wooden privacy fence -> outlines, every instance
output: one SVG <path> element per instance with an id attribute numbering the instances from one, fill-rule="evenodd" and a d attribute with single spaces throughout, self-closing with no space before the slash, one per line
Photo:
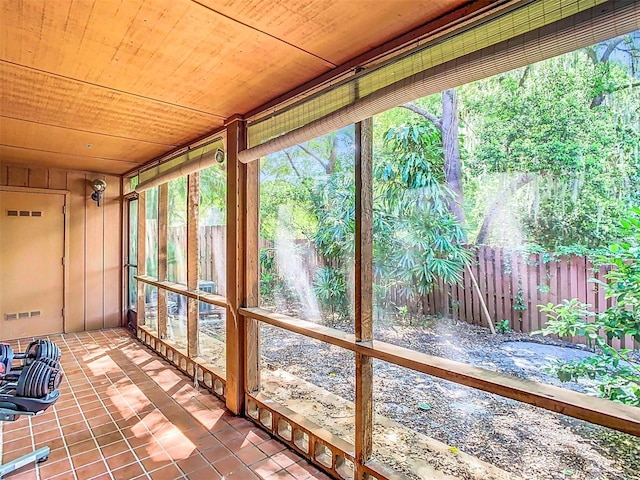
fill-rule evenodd
<path id="1" fill-rule="evenodd" d="M 544 328 L 547 317 L 536 307 L 551 302 L 555 304 L 574 298 L 591 305 L 592 311 L 602 312 L 612 305 L 612 299 L 606 299 L 604 289 L 588 280 L 594 278 L 605 281 L 606 267 L 594 268 L 593 263 L 586 256 L 567 256 L 553 257 L 545 253 L 527 254 L 509 249 L 481 246 L 473 247 L 475 258 L 470 267 L 462 273 L 462 280 L 458 285 L 449 286 L 440 282 L 431 293 L 417 299 L 404 296 L 401 287 L 387 289 L 383 304 L 392 304 L 399 308 L 407 307 L 409 312 L 417 312 L 422 307 L 427 314 L 450 316 L 475 325 L 488 326 L 478 293 L 473 284 L 469 269 L 478 283 L 479 289 L 494 324 L 506 320 L 513 331 L 527 333 Z M 200 257 L 201 278 L 211 280 L 224 279 L 224 272 L 216 271 L 215 258 L 225 251 L 224 226 L 200 227 Z M 306 240 L 295 240 L 291 242 L 299 247 L 298 254 L 311 284 L 317 267 L 327 264 L 315 251 L 314 245 Z M 634 348 L 633 338 L 629 337 L 622 340 L 614 340 L 610 343 L 617 348 Z M 260 240 L 259 248 L 274 248 L 273 241 Z M 584 339 L 574 337 L 573 342 L 584 343 Z"/>
<path id="2" fill-rule="evenodd" d="M 223 294 L 226 290 L 223 285 L 226 278 L 226 228 L 223 224 L 222 226 L 201 226 L 199 229 L 199 253 L 200 273 L 199 278 L 206 280 L 216 281 L 218 284 L 218 293 Z"/>
<path id="3" fill-rule="evenodd" d="M 556 304 L 568 299 L 576 298 L 580 301 L 591 305 L 591 311 L 602 312 L 612 305 L 612 299 L 605 298 L 605 291 L 601 286 L 588 280 L 593 278 L 605 281 L 606 267 L 595 268 L 589 258 L 584 256 L 570 256 L 552 257 L 547 254 L 525 254 L 506 249 L 482 246 L 476 249 L 476 257 L 470 268 L 478 283 L 480 292 L 494 323 L 507 319 L 512 330 L 527 333 L 543 328 L 546 322 L 546 315 L 540 312 L 537 306 L 551 302 Z M 488 326 L 477 291 L 474 287 L 469 271 L 465 270 L 460 284 L 449 287 L 445 286 L 430 296 L 430 306 L 436 313 L 448 313 L 466 322 L 484 326 Z M 612 345 L 617 348 L 633 348 L 633 338 L 628 337 L 621 340 L 613 340 Z M 583 339 L 572 340 L 583 343 Z"/>
<path id="4" fill-rule="evenodd" d="M 199 231 L 199 250 L 198 254 L 200 270 L 197 277 L 202 280 L 210 280 L 216 282 L 217 293 L 222 294 L 226 291 L 225 287 L 226 275 L 225 267 L 226 263 L 226 226 L 200 226 Z M 186 243 L 187 239 L 185 226 L 168 228 L 168 254 L 167 275 L 170 280 L 186 282 Z"/>

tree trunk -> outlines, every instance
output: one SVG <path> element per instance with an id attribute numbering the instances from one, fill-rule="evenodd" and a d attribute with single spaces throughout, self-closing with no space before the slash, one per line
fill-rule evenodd
<path id="1" fill-rule="evenodd" d="M 516 179 L 503 191 L 498 194 L 490 206 L 485 217 L 475 242 L 475 244 L 481 245 L 485 243 L 491 231 L 494 222 L 502 206 L 508 203 L 511 196 L 520 188 L 534 180 L 534 176 L 530 171 L 522 174 Z"/>
<path id="2" fill-rule="evenodd" d="M 587 48 L 587 53 L 589 57 L 594 63 L 596 65 L 601 64 L 605 65 L 608 64 L 610 56 L 616 48 L 624 39 L 624 37 L 618 37 L 591 47 Z M 598 107 L 601 105 L 605 98 L 605 93 L 600 91 L 592 100 L 590 106 L 591 109 Z M 599 59 L 597 53 L 597 49 L 602 46 L 607 46 Z"/>
<path id="3" fill-rule="evenodd" d="M 465 217 L 463 207 L 464 199 L 463 194 L 461 165 L 459 149 L 459 130 L 458 121 L 457 98 L 455 89 L 450 89 L 442 92 L 442 97 L 443 111 L 441 123 L 442 127 L 442 138 L 443 144 L 445 176 L 446 184 L 451 190 L 453 194 L 453 198 L 449 200 L 448 205 L 450 211 L 456 218 L 460 225 L 465 226 Z"/>

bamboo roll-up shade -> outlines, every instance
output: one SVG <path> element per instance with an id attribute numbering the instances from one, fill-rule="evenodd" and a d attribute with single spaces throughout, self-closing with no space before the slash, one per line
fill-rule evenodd
<path id="1" fill-rule="evenodd" d="M 220 138 L 202 147 L 191 150 L 148 170 L 143 171 L 139 174 L 140 182 L 135 188 L 135 191 L 139 193 L 175 179 L 195 172 L 222 162 L 225 158 L 224 143 L 222 138 Z"/>
<path id="2" fill-rule="evenodd" d="M 575 50 L 638 29 L 639 0 L 616 1 L 588 0 L 538 0 L 520 8 L 416 52 L 293 106 L 279 114 L 248 124 L 248 135 L 250 148 L 240 153 L 239 160 L 245 163 L 282 149 L 290 147 L 418 98 Z"/>

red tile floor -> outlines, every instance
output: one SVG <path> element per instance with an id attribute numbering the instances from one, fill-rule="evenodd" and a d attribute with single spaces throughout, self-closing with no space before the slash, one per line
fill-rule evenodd
<path id="1" fill-rule="evenodd" d="M 45 479 L 63 480 L 106 479 L 147 479 L 160 480 L 183 479 L 229 480 L 278 479 L 329 479 L 324 474 L 246 419 L 232 416 L 225 408 L 223 403 L 204 389 L 197 390 L 190 379 L 138 342 L 124 328 L 48 337 L 62 348 L 62 364 L 65 375 L 59 400 L 44 413 L 31 418 L 23 417 L 14 422 L 0 422 L 0 454 L 5 462 L 45 445 L 51 448 L 49 460 L 37 466 L 30 465 L 4 477 L 8 480 Z M 15 351 L 24 351 L 29 341 L 11 341 Z"/>

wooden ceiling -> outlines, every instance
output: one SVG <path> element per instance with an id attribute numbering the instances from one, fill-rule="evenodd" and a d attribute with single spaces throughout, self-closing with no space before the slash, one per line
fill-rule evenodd
<path id="1" fill-rule="evenodd" d="M 10 165 L 28 165 L 121 174 L 221 127 L 231 115 L 247 113 L 323 74 L 469 3 L 465 0 L 9 0 L 0 0 L 0 163 Z"/>

